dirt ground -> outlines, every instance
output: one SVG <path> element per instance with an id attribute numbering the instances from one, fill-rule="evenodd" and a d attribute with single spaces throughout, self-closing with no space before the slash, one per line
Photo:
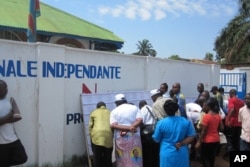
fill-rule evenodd
<path id="1" fill-rule="evenodd" d="M 215 166 L 213 167 L 227 167 L 231 166 L 229 164 L 229 157 L 225 158 L 223 158 L 223 156 L 225 152 L 225 145 L 222 145 L 220 149 L 219 153 L 216 158 L 215 162 Z M 192 161 L 189 163 L 191 163 L 190 167 L 202 167 L 202 164 L 200 162 L 196 161 Z"/>

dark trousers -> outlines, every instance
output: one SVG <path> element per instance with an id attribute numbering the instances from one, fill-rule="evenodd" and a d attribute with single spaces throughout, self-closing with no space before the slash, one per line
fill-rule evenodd
<path id="1" fill-rule="evenodd" d="M 245 140 L 240 139 L 240 151 L 250 151 L 250 142 L 246 142 Z"/>
<path id="2" fill-rule="evenodd" d="M 159 152 L 160 147 L 159 144 L 160 143 L 156 143 L 152 141 L 148 141 L 147 139 L 142 136 L 141 137 L 142 144 L 143 160 L 143 167 L 159 167 L 159 160 L 160 162 L 159 155 L 160 150 Z"/>
<path id="3" fill-rule="evenodd" d="M 195 149 L 195 145 L 197 142 L 197 138 L 196 138 L 191 142 L 190 147 L 190 160 L 198 160 L 200 158 L 200 154 L 199 150 Z"/>
<path id="4" fill-rule="evenodd" d="M 234 151 L 239 151 L 240 149 L 240 143 L 241 127 L 239 126 L 234 126 L 230 127 L 226 126 L 225 129 L 225 134 L 227 142 L 227 152 Z"/>
<path id="5" fill-rule="evenodd" d="M 214 167 L 214 165 L 216 154 L 217 151 L 219 146 L 219 142 L 208 143 L 204 143 L 203 141 L 201 148 L 201 153 L 202 159 L 204 163 L 204 166 L 207 167 Z"/>
<path id="6" fill-rule="evenodd" d="M 195 128 L 197 135 L 193 141 L 191 142 L 190 151 L 190 160 L 196 160 L 200 159 L 200 150 L 195 149 L 195 146 L 199 137 L 199 130 L 197 128 L 197 123 L 193 124 L 193 125 Z"/>
<path id="7" fill-rule="evenodd" d="M 112 154 L 113 148 L 107 148 L 103 146 L 96 145 L 92 143 L 92 150 L 94 155 L 94 159 L 93 164 L 94 162 L 94 167 L 112 167 Z"/>

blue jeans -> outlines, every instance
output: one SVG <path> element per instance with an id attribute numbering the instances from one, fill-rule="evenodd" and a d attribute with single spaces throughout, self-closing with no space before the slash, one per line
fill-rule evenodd
<path id="1" fill-rule="evenodd" d="M 245 140 L 240 139 L 240 151 L 250 151 L 250 143 L 245 141 Z"/>

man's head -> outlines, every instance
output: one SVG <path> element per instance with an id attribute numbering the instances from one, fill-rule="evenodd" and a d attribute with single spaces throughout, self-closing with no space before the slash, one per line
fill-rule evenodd
<path id="1" fill-rule="evenodd" d="M 249 107 L 250 109 L 250 93 L 247 93 L 245 97 L 245 103 L 248 109 Z"/>
<path id="2" fill-rule="evenodd" d="M 176 114 L 175 113 L 178 111 L 178 107 L 179 108 L 177 103 L 174 101 L 170 99 L 168 100 L 166 100 L 163 106 L 163 107 L 165 111 L 168 116 L 172 116 Z"/>
<path id="3" fill-rule="evenodd" d="M 172 85 L 172 90 L 174 94 L 176 94 L 180 92 L 181 86 L 179 82 L 177 82 Z"/>
<path id="4" fill-rule="evenodd" d="M 201 93 L 201 96 L 205 97 L 205 100 L 208 100 L 210 98 L 210 94 L 209 91 L 205 90 Z"/>
<path id="5" fill-rule="evenodd" d="M 197 87 L 197 91 L 200 93 L 202 93 L 204 90 L 204 84 L 202 83 L 198 83 Z"/>
<path id="6" fill-rule="evenodd" d="M 139 109 L 140 109 L 146 105 L 147 105 L 147 102 L 145 100 L 141 100 L 139 103 Z"/>
<path id="7" fill-rule="evenodd" d="M 224 94 L 224 89 L 225 88 L 221 87 L 220 86 L 219 91 L 223 96 Z"/>
<path id="8" fill-rule="evenodd" d="M 154 103 L 158 97 L 162 96 L 162 94 L 160 90 L 158 89 L 154 89 L 150 91 L 151 98 Z"/>
<path id="9" fill-rule="evenodd" d="M 213 86 L 210 91 L 211 93 L 215 95 L 218 91 L 218 87 L 217 86 Z"/>
<path id="10" fill-rule="evenodd" d="M 115 95 L 115 102 L 116 106 L 118 106 L 122 104 L 127 103 L 127 102 L 126 98 L 124 94 L 119 94 Z"/>
<path id="11" fill-rule="evenodd" d="M 198 99 L 198 103 L 202 108 L 203 106 L 203 104 L 210 98 L 206 98 L 206 97 L 201 95 Z"/>
<path id="12" fill-rule="evenodd" d="M 158 90 L 160 90 L 162 94 L 164 94 L 168 91 L 168 87 L 167 83 L 163 83 L 160 85 L 160 89 Z"/>
<path id="13" fill-rule="evenodd" d="M 175 95 L 172 89 L 169 91 L 169 95 L 172 99 L 173 97 L 174 99 Z"/>
<path id="14" fill-rule="evenodd" d="M 96 108 L 100 108 L 103 107 L 101 106 L 106 107 L 106 104 L 105 103 L 101 101 L 102 102 L 98 102 L 96 106 Z"/>
<path id="15" fill-rule="evenodd" d="M 4 97 L 7 95 L 8 91 L 7 84 L 4 80 L 0 80 L 0 99 L 6 98 Z"/>
<path id="16" fill-rule="evenodd" d="M 236 89 L 231 89 L 229 92 L 229 97 L 231 98 L 236 96 L 237 94 L 237 93 Z"/>

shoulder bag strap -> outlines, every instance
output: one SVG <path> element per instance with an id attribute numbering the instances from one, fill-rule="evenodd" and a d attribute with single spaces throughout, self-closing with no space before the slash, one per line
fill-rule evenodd
<path id="1" fill-rule="evenodd" d="M 154 120 L 155 124 L 158 120 L 153 114 L 151 110 L 146 106 L 147 109 Z"/>

